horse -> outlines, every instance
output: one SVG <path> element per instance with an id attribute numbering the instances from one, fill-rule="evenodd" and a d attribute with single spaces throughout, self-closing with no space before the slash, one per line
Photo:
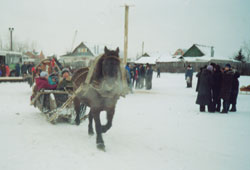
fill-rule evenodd
<path id="1" fill-rule="evenodd" d="M 76 117 L 75 121 L 78 126 L 80 123 L 80 115 L 79 117 L 80 109 L 80 105 L 84 104 L 90 108 L 90 111 L 88 117 L 89 121 L 88 128 L 88 135 L 94 135 L 93 124 L 93 118 L 95 122 L 96 139 L 97 148 L 105 151 L 105 147 L 103 138 L 101 134 L 107 132 L 111 128 L 117 102 L 120 96 L 125 96 L 128 92 L 128 87 L 125 83 L 125 73 L 123 70 L 123 66 L 119 57 L 119 47 L 114 51 L 110 50 L 105 47 L 104 54 L 97 58 L 89 69 L 87 68 L 83 68 L 75 72 L 75 73 L 72 77 L 73 84 L 75 92 L 81 85 L 83 90 L 77 94 L 74 100 L 74 105 L 76 113 Z M 106 111 L 107 115 L 107 121 L 106 125 L 101 125 L 100 114 L 101 111 Z"/>

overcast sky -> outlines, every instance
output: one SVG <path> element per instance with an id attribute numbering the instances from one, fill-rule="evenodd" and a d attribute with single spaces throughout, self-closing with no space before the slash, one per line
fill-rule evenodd
<path id="1" fill-rule="evenodd" d="M 78 32 L 74 46 L 78 45 L 81 41 L 88 42 L 92 44 L 105 44 L 109 47 L 114 48 L 118 46 L 123 51 L 124 31 L 124 10 L 121 6 L 127 3 L 135 6 L 130 8 L 129 13 L 129 56 L 134 57 L 137 53 L 140 54 L 143 40 L 145 44 L 145 51 L 152 52 L 165 52 L 169 51 L 173 52 L 179 48 L 189 48 L 192 44 L 197 43 L 205 45 L 211 45 L 215 47 L 215 55 L 219 55 L 227 57 L 238 51 L 244 41 L 250 41 L 250 0 L 129 0 L 59 0 L 0 0 L 0 37 L 3 42 L 7 42 L 9 38 L 8 27 L 14 27 L 14 38 L 19 41 L 36 42 L 38 50 L 42 49 L 47 56 L 53 53 L 60 55 L 71 49 L 72 41 L 76 29 Z"/>

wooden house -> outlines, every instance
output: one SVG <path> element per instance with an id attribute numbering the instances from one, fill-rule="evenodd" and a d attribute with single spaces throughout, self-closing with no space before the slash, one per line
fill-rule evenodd
<path id="1" fill-rule="evenodd" d="M 66 66 L 70 66 L 74 68 L 83 67 L 89 66 L 90 62 L 96 57 L 94 55 L 88 47 L 82 42 L 70 53 L 68 53 L 62 56 L 60 56 L 60 61 Z"/>

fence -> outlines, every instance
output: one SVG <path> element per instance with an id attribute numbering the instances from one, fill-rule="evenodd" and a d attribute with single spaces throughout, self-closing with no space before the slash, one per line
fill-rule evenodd
<path id="1" fill-rule="evenodd" d="M 208 62 L 186 62 L 182 61 L 176 62 L 157 62 L 156 65 L 157 69 L 159 67 L 162 73 L 163 72 L 180 73 L 184 73 L 186 70 L 187 65 L 189 65 L 190 64 L 193 68 L 194 71 L 197 72 L 201 69 L 200 68 L 211 63 L 212 62 L 217 64 L 223 67 L 228 63 L 239 71 L 241 75 L 250 75 L 250 63 L 245 63 L 237 62 L 229 61 L 231 62 L 221 60 L 219 61 L 214 61 L 212 60 Z"/>

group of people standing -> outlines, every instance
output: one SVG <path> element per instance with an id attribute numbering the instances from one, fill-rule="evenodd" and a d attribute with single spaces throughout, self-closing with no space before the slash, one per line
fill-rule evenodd
<path id="1" fill-rule="evenodd" d="M 35 64 L 32 62 L 23 62 L 25 63 L 21 66 L 21 70 L 19 71 L 21 71 L 21 75 L 23 76 L 29 74 L 31 75 L 33 71 L 34 73 L 35 69 Z"/>
<path id="2" fill-rule="evenodd" d="M 235 112 L 236 112 L 236 107 L 237 99 L 239 88 L 239 83 L 238 79 L 240 75 L 236 70 L 232 69 L 230 64 L 226 64 L 224 68 L 220 68 L 220 66 L 214 63 L 211 63 L 211 64 L 200 69 L 200 73 L 199 71 L 196 76 L 198 78 L 196 90 L 198 93 L 196 101 L 196 104 L 200 105 L 200 111 L 203 112 L 205 111 L 205 106 L 207 106 L 208 110 L 208 112 L 213 112 L 228 113 L 228 111 Z M 223 100 L 222 108 L 222 112 L 221 109 L 221 100 Z M 231 110 L 229 110 L 230 105 L 232 105 Z"/>
<path id="3" fill-rule="evenodd" d="M 17 77 L 22 76 L 29 74 L 31 75 L 33 70 L 35 66 L 34 67 L 34 63 L 30 62 L 29 63 L 25 62 L 24 63 L 24 64 L 19 63 L 15 64 L 15 68 L 11 70 L 10 69 L 8 64 L 6 64 L 2 63 L 0 66 L 0 77 L 6 77 L 13 76 Z"/>
<path id="4" fill-rule="evenodd" d="M 153 71 L 150 65 L 147 62 L 146 66 L 141 65 L 143 64 L 137 65 L 138 64 L 133 65 L 131 64 L 127 64 L 125 69 L 126 69 L 127 82 L 131 91 L 131 93 L 133 88 L 139 89 L 143 89 L 142 88 L 146 87 L 147 90 L 150 90 L 152 87 L 152 83 Z M 145 81 L 145 85 L 144 83 Z"/>

